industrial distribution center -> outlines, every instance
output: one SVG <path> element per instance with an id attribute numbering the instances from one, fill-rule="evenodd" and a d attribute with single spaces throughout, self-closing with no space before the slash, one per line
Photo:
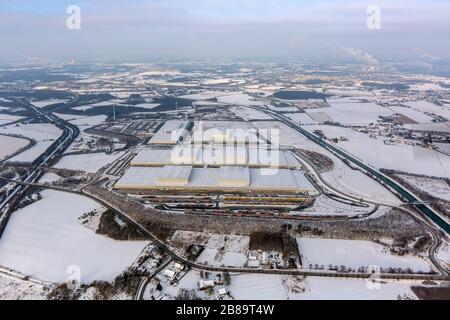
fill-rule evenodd
<path id="1" fill-rule="evenodd" d="M 114 188 L 130 192 L 134 191 L 139 192 L 147 190 L 196 192 L 222 192 L 251 193 L 260 192 L 269 193 L 276 192 L 310 194 L 316 191 L 314 187 L 304 174 L 301 164 L 290 150 L 281 150 L 267 144 L 252 145 L 243 140 L 235 146 L 226 145 L 222 143 L 232 141 L 237 136 L 227 131 L 225 135 L 220 135 L 221 130 L 217 129 L 217 135 L 208 135 L 208 143 L 204 139 L 201 144 L 197 144 L 189 132 L 189 122 L 177 121 L 169 121 L 164 124 L 149 141 L 150 146 L 141 148 L 130 162 L 130 167 L 116 184 Z M 193 131 L 197 130 L 198 124 Z"/>

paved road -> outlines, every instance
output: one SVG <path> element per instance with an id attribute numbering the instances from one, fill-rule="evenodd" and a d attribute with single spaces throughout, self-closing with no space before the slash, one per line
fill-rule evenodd
<path id="1" fill-rule="evenodd" d="M 166 244 L 160 240 L 143 226 L 117 207 L 112 206 L 103 199 L 87 190 L 83 190 L 83 194 L 98 202 L 104 206 L 110 209 L 117 214 L 124 220 L 132 225 L 156 245 L 164 252 L 173 259 L 194 269 L 215 272 L 244 273 L 274 274 L 312 276 L 348 278 L 368 279 L 374 275 L 367 273 L 348 273 L 336 272 L 318 271 L 291 269 L 259 269 L 245 268 L 223 267 L 214 267 L 196 263 L 186 259 L 174 251 Z M 447 275 L 427 274 L 392 274 L 384 273 L 379 276 L 382 279 L 391 279 L 395 280 L 399 279 L 412 280 L 448 280 Z"/>
<path id="2" fill-rule="evenodd" d="M 21 181 L 30 184 L 36 182 L 42 176 L 41 168 L 53 164 L 59 157 L 70 145 L 76 138 L 79 133 L 79 128 L 50 113 L 45 113 L 26 101 L 22 100 L 17 100 L 22 106 L 32 111 L 36 118 L 41 118 L 44 122 L 53 124 L 63 130 L 63 134 L 42 154 L 32 163 L 32 168 Z M 8 196 L 0 203 L 0 237 L 5 229 L 14 204 L 22 198 L 26 193 L 28 186 L 25 184 L 18 184 L 15 188 L 9 192 Z M 68 103 L 74 103 L 72 101 Z"/>
<path id="3" fill-rule="evenodd" d="M 143 300 L 143 296 L 145 292 L 145 290 L 149 282 L 165 268 L 174 260 L 171 258 L 168 259 L 160 265 L 152 274 L 142 279 L 142 280 L 138 288 L 135 296 L 135 300 Z"/>
<path id="4" fill-rule="evenodd" d="M 316 136 L 310 132 L 304 129 L 293 121 L 285 116 L 264 108 L 256 107 L 251 107 L 255 109 L 263 112 L 282 122 L 309 139 L 335 154 L 345 158 L 364 171 L 368 172 L 400 194 L 408 202 L 430 219 L 438 226 L 443 229 L 446 233 L 450 235 L 450 225 L 443 219 L 431 208 L 425 204 L 417 197 L 404 187 L 380 172 L 340 149 L 326 142 L 322 139 Z"/>
<path id="5" fill-rule="evenodd" d="M 391 187 L 405 198 L 412 205 L 422 213 L 425 217 L 419 217 L 411 211 L 404 208 L 363 199 L 365 202 L 384 205 L 395 208 L 411 216 L 416 221 L 422 224 L 429 232 L 432 236 L 433 242 L 429 249 L 429 258 L 442 275 L 449 276 L 449 271 L 442 267 L 436 259 L 436 254 L 442 242 L 441 238 L 436 230 L 430 225 L 430 221 L 427 217 L 437 224 L 437 226 L 449 234 L 448 224 L 429 208 L 402 186 L 376 170 L 364 164 L 359 160 L 329 144 L 307 131 L 290 119 L 282 115 L 264 108 L 256 107 L 250 107 L 261 111 L 285 124 L 319 145 L 335 154 L 337 153 L 364 170 L 370 173 Z M 322 182 L 333 190 L 336 190 L 326 182 L 325 182 L 317 171 L 317 175 L 321 182 Z"/>

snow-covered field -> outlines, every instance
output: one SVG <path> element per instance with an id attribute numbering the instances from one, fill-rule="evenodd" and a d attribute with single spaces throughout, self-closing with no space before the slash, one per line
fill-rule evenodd
<path id="1" fill-rule="evenodd" d="M 409 102 L 405 103 L 405 104 L 418 111 L 431 113 L 442 116 L 448 119 L 450 119 L 450 108 L 438 106 L 430 102 L 426 101 L 415 101 L 413 102 Z"/>
<path id="2" fill-rule="evenodd" d="M 276 300 L 287 300 L 287 294 L 281 282 L 282 277 L 277 275 L 243 274 L 238 274 L 231 277 L 231 282 L 229 286 L 229 290 L 234 299 L 241 300 L 267 300 L 271 299 Z"/>
<path id="3" fill-rule="evenodd" d="M 4 158 L 13 154 L 22 148 L 28 145 L 29 141 L 28 140 L 19 138 L 1 135 L 0 136 L 0 160 L 4 159 Z"/>
<path id="4" fill-rule="evenodd" d="M 233 107 L 232 110 L 236 115 L 242 118 L 247 121 L 250 120 L 263 120 L 272 119 L 272 117 L 268 115 L 263 112 L 253 109 L 247 108 L 237 107 Z"/>
<path id="5" fill-rule="evenodd" d="M 153 109 L 159 106 L 161 104 L 153 103 L 141 103 L 143 104 L 139 104 L 135 105 L 135 107 L 140 108 L 149 109 Z"/>
<path id="6" fill-rule="evenodd" d="M 37 142 L 34 146 L 21 153 L 10 159 L 10 161 L 27 162 L 32 162 L 42 154 L 47 149 L 51 146 L 56 139 L 62 134 L 62 130 L 50 124 L 42 123 L 37 124 L 31 124 L 13 125 L 1 128 L 0 129 L 0 133 L 6 133 L 24 136 L 34 140 Z"/>
<path id="7" fill-rule="evenodd" d="M 221 250 L 215 249 L 205 248 L 201 255 L 197 258 L 196 262 L 199 263 L 211 266 L 239 267 L 243 267 L 247 262 L 247 258 L 245 254 L 238 252 L 233 252 L 227 251 L 225 252 Z"/>
<path id="8" fill-rule="evenodd" d="M 13 213 L 5 231 L 0 241 L 0 265 L 28 274 L 43 280 L 55 282 L 65 282 L 68 276 L 67 271 L 68 266 L 79 266 L 81 273 L 81 281 L 87 283 L 96 280 L 103 280 L 110 281 L 127 268 L 148 243 L 143 241 L 116 241 L 95 233 L 81 225 L 77 218 L 83 214 L 101 208 L 96 202 L 82 196 L 54 191 L 42 191 L 43 199 Z"/>
<path id="9" fill-rule="evenodd" d="M 405 124 L 404 127 L 411 130 L 424 131 L 433 131 L 450 133 L 450 122 L 441 122 L 437 123 L 433 123 L 413 124 Z"/>
<path id="10" fill-rule="evenodd" d="M 58 181 L 58 180 L 62 178 L 58 175 L 52 172 L 47 172 L 39 179 L 39 183 L 50 183 Z"/>
<path id="11" fill-rule="evenodd" d="M 114 99 L 116 100 L 105 101 L 89 104 L 77 107 L 72 108 L 72 109 L 80 111 L 84 111 L 92 109 L 97 107 L 110 106 L 115 105 L 113 104 L 119 105 L 125 101 L 120 99 Z"/>
<path id="12" fill-rule="evenodd" d="M 286 116 L 297 123 L 302 124 L 317 124 L 317 121 L 313 120 L 307 113 L 288 113 L 290 114 L 286 114 Z"/>
<path id="13" fill-rule="evenodd" d="M 289 292 L 289 298 L 292 300 L 395 300 L 399 298 L 417 299 L 410 287 L 413 284 L 417 285 L 419 283 L 389 282 L 380 284 L 378 288 L 374 286 L 368 286 L 368 284 L 365 280 L 347 279 L 340 279 L 313 277 L 308 277 L 306 280 L 307 291 L 303 293 L 297 293 Z"/>
<path id="14" fill-rule="evenodd" d="M 0 125 L 2 125 L 16 121 L 23 118 L 24 117 L 17 116 L 6 114 L 1 114 L 0 112 Z"/>
<path id="15" fill-rule="evenodd" d="M 236 300 L 353 300 L 395 300 L 399 298 L 417 299 L 410 287 L 419 284 L 419 282 L 392 282 L 382 283 L 375 285 L 364 280 L 314 277 L 308 277 L 305 279 L 301 277 L 289 276 L 254 274 L 232 274 L 230 284 L 227 289 L 232 297 Z M 164 293 L 172 297 L 176 297 L 181 289 L 194 290 L 197 288 L 197 283 L 200 279 L 200 275 L 197 271 L 191 270 L 184 276 L 176 286 L 167 286 L 163 288 Z M 214 299 L 214 297 L 205 295 L 205 291 L 197 291 L 198 296 L 204 299 Z"/>
<path id="16" fill-rule="evenodd" d="M 256 100 L 250 96 L 246 94 L 237 92 L 237 93 L 230 94 L 222 96 L 219 96 L 217 99 L 218 102 L 229 104 L 238 105 L 248 106 L 253 105 L 262 105 L 262 103 L 261 102 Z"/>
<path id="17" fill-rule="evenodd" d="M 361 125 L 368 124 L 377 120 L 379 116 L 387 116 L 393 113 L 388 109 L 380 106 L 374 103 L 365 103 L 353 101 L 347 98 L 343 98 L 339 99 L 329 99 L 330 108 L 317 108 L 305 111 L 314 119 L 314 114 L 319 113 L 326 113 L 331 119 L 331 121 L 338 122 L 342 124 L 357 125 Z"/>
<path id="18" fill-rule="evenodd" d="M 254 105 L 262 105 L 261 101 L 256 101 L 255 99 L 248 95 L 242 92 L 233 92 L 211 91 L 206 91 L 198 93 L 182 96 L 180 97 L 182 98 L 196 100 L 206 100 L 210 99 L 217 98 L 217 102 L 228 104 L 247 106 Z"/>
<path id="19" fill-rule="evenodd" d="M 446 177 L 450 176 L 450 157 L 442 153 L 432 150 L 420 147 L 403 144 L 385 144 L 383 137 L 371 138 L 366 134 L 357 132 L 351 129 L 333 126 L 328 126 L 320 125 L 318 126 L 307 126 L 304 128 L 312 131 L 316 129 L 322 130 L 328 138 L 345 136 L 349 141 L 341 141 L 336 145 L 345 150 L 354 156 L 377 168 L 394 169 L 414 173 L 435 176 Z"/>
<path id="20" fill-rule="evenodd" d="M 1 274 L 0 277 L 0 300 L 45 300 L 47 295 L 50 290 L 44 285 L 39 284 L 16 278 Z"/>
<path id="21" fill-rule="evenodd" d="M 105 121 L 107 117 L 104 115 L 99 115 L 95 116 L 81 117 L 74 120 L 68 121 L 71 123 L 79 127 L 83 131 L 88 128 L 99 124 Z"/>
<path id="22" fill-rule="evenodd" d="M 313 206 L 309 207 L 298 212 L 293 212 L 293 214 L 305 215 L 318 216 L 322 215 L 331 216 L 354 216 L 370 212 L 373 208 L 373 206 L 369 207 L 361 207 L 353 206 L 349 204 L 345 204 L 334 200 L 324 195 L 320 195 L 319 197 L 315 199 Z"/>
<path id="23" fill-rule="evenodd" d="M 63 157 L 54 167 L 56 168 L 72 170 L 78 170 L 87 172 L 92 173 L 96 173 L 100 169 L 108 164 L 112 162 L 124 153 L 115 153 L 111 154 L 99 153 L 90 153 L 92 154 L 68 155 Z"/>
<path id="24" fill-rule="evenodd" d="M 209 233 L 204 233 L 187 231 L 177 230 L 171 238 L 171 244 L 179 250 L 184 247 L 194 244 L 206 247 L 197 260 L 197 262 L 210 265 L 211 266 L 234 266 L 239 267 L 244 266 L 247 261 L 246 253 L 247 253 L 249 242 L 249 237 L 236 235 L 228 235 Z"/>
<path id="25" fill-rule="evenodd" d="M 232 276 L 229 288 L 230 293 L 235 299 L 276 300 L 329 300 L 333 299 L 340 300 L 350 300 L 354 299 L 369 300 L 395 300 L 399 297 L 417 299 L 409 287 L 414 283 L 398 283 L 390 282 L 381 284 L 378 288 L 372 286 L 370 287 L 365 280 L 341 279 L 313 277 L 309 277 L 299 280 L 293 277 L 273 275 L 243 274 Z M 305 291 L 303 293 L 292 289 L 296 287 L 301 288 Z"/>
<path id="26" fill-rule="evenodd" d="M 47 106 L 55 104 L 64 103 L 68 101 L 67 99 L 46 99 L 48 100 L 35 101 L 31 103 L 38 108 L 43 108 Z"/>
<path id="27" fill-rule="evenodd" d="M 321 266 L 322 264 L 326 270 L 329 265 L 338 267 L 342 265 L 348 268 L 357 269 L 361 267 L 367 267 L 374 265 L 384 268 L 400 268 L 405 269 L 410 268 L 415 272 L 421 271 L 428 272 L 432 270 L 429 263 L 425 260 L 419 257 L 410 255 L 398 256 L 390 254 L 389 250 L 383 246 L 374 242 L 358 240 L 319 239 L 314 238 L 298 238 L 297 241 L 302 261 L 303 268 L 308 268 L 309 264 Z"/>
<path id="28" fill-rule="evenodd" d="M 450 201 L 450 187 L 445 181 L 441 180 L 413 176 L 403 175 L 398 175 L 403 179 L 407 181 L 407 182 L 421 190 L 426 192 L 435 197 Z"/>
<path id="29" fill-rule="evenodd" d="M 450 266 L 450 242 L 447 241 L 449 240 L 444 240 L 442 244 L 437 253 L 436 257 L 445 265 Z"/>
<path id="30" fill-rule="evenodd" d="M 332 171 L 324 172 L 322 175 L 323 179 L 341 191 L 356 197 L 362 197 L 367 200 L 380 202 L 391 205 L 400 205 L 401 201 L 380 184 L 363 173 L 357 170 L 353 170 L 349 167 L 341 162 L 336 162 Z"/>
<path id="31" fill-rule="evenodd" d="M 439 151 L 448 155 L 450 155 L 450 144 L 448 143 L 435 143 L 435 144 Z"/>
<path id="32" fill-rule="evenodd" d="M 396 113 L 402 114 L 418 123 L 432 123 L 433 118 L 423 113 L 412 108 L 400 107 L 390 106 L 389 109 Z"/>

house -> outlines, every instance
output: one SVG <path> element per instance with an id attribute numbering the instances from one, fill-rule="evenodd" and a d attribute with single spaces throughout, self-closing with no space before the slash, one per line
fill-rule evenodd
<path id="1" fill-rule="evenodd" d="M 200 290 L 204 290 L 208 288 L 213 288 L 215 286 L 215 282 L 212 280 L 205 280 L 201 279 L 198 283 L 198 286 Z"/>
<path id="2" fill-rule="evenodd" d="M 184 265 L 181 264 L 176 262 L 174 265 L 175 268 L 181 271 L 184 270 Z"/>
<path id="3" fill-rule="evenodd" d="M 175 278 L 176 274 L 175 272 L 169 269 L 165 269 L 164 271 L 164 275 L 170 279 L 171 280 L 173 280 Z"/>

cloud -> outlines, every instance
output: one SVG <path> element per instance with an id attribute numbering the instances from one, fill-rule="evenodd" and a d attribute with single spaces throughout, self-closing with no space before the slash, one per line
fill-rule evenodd
<path id="1" fill-rule="evenodd" d="M 377 71 L 379 68 L 379 61 L 376 59 L 370 54 L 360 49 L 350 48 L 344 48 L 344 51 L 348 54 L 356 59 L 356 60 L 364 62 L 368 65 L 369 69 L 369 71 Z"/>
<path id="2" fill-rule="evenodd" d="M 379 58 L 418 55 L 414 50 L 418 45 L 431 55 L 444 58 L 450 55 L 450 44 L 447 39 L 450 28 L 450 4 L 443 1 L 399 0 L 395 1 L 377 0 L 382 16 L 382 30 L 371 31 L 366 28 L 367 8 L 373 2 L 364 0 L 351 0 L 343 2 L 332 0 L 307 1 L 292 0 L 130 0 L 125 2 L 116 0 L 78 0 L 82 15 L 82 30 L 70 32 L 66 28 L 66 4 L 71 4 L 71 0 L 52 1 L 48 0 L 25 1 L 0 2 L 0 38 L 2 42 L 0 57 L 15 56 L 71 57 L 80 58 L 143 58 L 179 56 L 184 57 L 286 57 L 315 58 L 339 56 L 340 48 L 360 48 L 359 59 L 370 62 L 374 55 Z M 358 49 L 354 49 L 353 56 L 358 57 Z M 375 66 L 372 60 L 368 65 Z"/>

